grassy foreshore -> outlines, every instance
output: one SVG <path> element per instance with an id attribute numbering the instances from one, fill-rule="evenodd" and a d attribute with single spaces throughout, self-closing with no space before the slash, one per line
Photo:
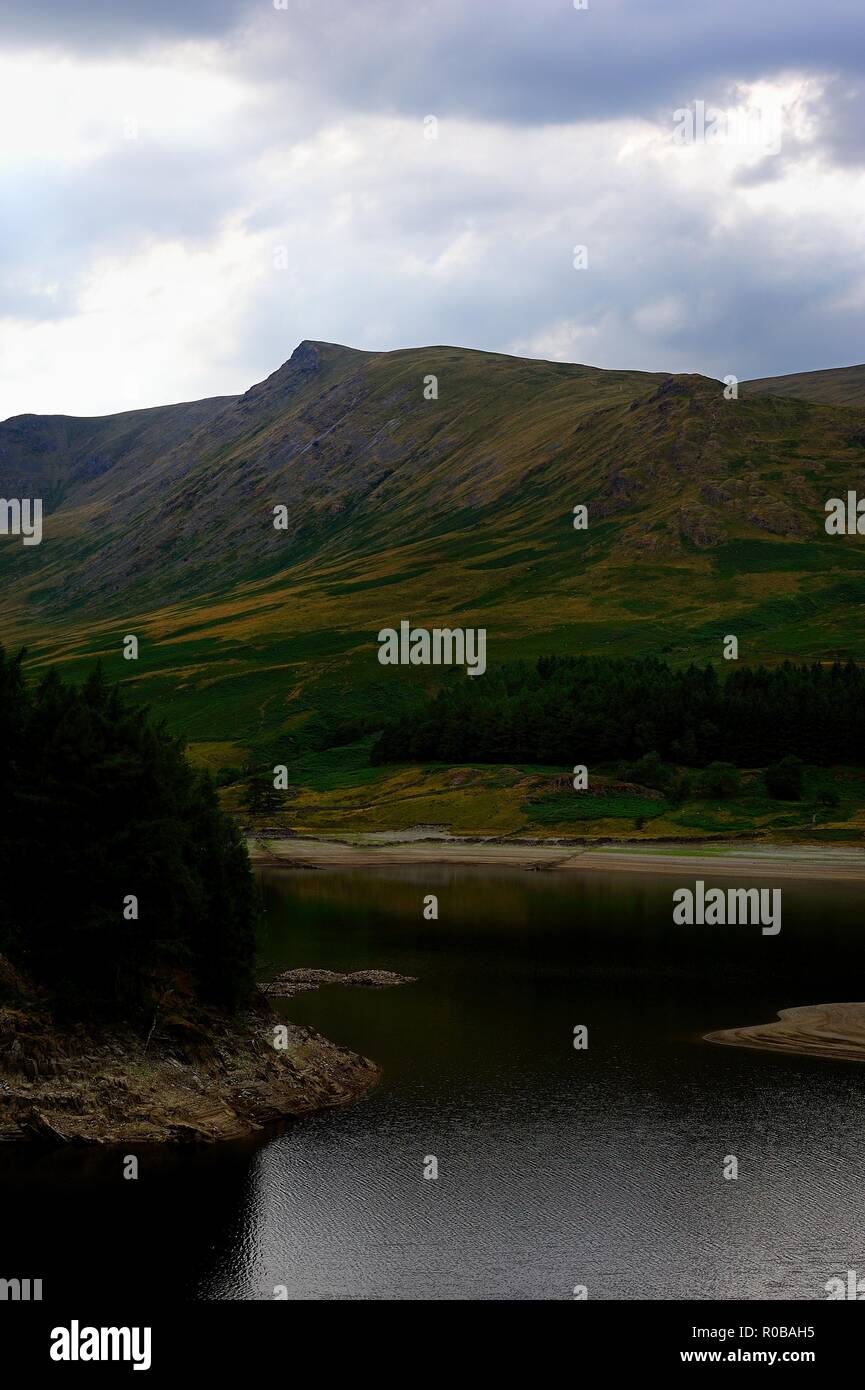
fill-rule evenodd
<path id="1" fill-rule="evenodd" d="M 420 831 L 457 837 L 606 845 L 612 842 L 653 845 L 677 842 L 684 847 L 710 842 L 865 846 L 865 768 L 804 766 L 801 793 L 796 800 L 769 795 L 765 769 L 728 769 L 713 787 L 707 770 L 665 765 L 659 778 L 643 767 L 622 768 L 635 780 L 623 780 L 612 764 L 592 768 L 587 791 L 577 794 L 567 768 L 521 764 L 373 764 L 373 735 L 347 745 L 299 755 L 286 765 L 287 788 L 279 793 L 272 788 L 274 756 L 264 764 L 260 777 L 272 804 L 255 809 L 249 802 L 246 767 L 251 750 L 230 743 L 200 743 L 189 746 L 191 760 L 217 777 L 223 807 L 244 821 L 312 838 L 349 838 L 361 834 L 390 834 L 403 839 Z M 665 792 L 644 781 L 675 783 Z"/>

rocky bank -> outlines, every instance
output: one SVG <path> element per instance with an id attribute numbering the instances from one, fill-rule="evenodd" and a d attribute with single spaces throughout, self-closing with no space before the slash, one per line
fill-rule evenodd
<path id="1" fill-rule="evenodd" d="M 356 1100 L 378 1081 L 379 1071 L 372 1062 L 326 1039 L 311 1028 L 295 1025 L 277 1017 L 261 994 L 254 995 L 245 1013 L 232 1018 L 207 1010 L 161 1017 L 149 1037 L 122 1027 L 98 1030 L 83 1024 L 57 1024 L 44 1004 L 25 995 L 10 999 L 8 987 L 0 1007 L 0 1141 L 34 1140 L 56 1144 L 208 1143 L 251 1136 L 271 1122 Z"/>

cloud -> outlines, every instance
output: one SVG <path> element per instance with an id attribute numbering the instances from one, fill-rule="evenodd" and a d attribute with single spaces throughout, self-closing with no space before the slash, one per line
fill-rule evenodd
<path id="1" fill-rule="evenodd" d="M 222 35 L 242 21 L 243 15 L 259 7 L 250 5 L 246 0 L 166 0 L 77 0 L 72 4 L 67 0 L 4 0 L 0 12 L 0 41 L 6 47 L 50 49 L 91 55 L 99 51 L 123 49 L 147 40 L 164 43 L 186 38 L 204 38 Z"/>
<path id="2" fill-rule="evenodd" d="M 860 0 L 779 0 L 729 0 L 722 6 L 695 5 L 686 0 L 595 0 L 583 11 L 564 0 L 434 0 L 204 0 L 148 0 L 144 5 L 125 0 L 42 0 L 5 0 L 0 15 L 0 39 L 5 45 L 55 49 L 84 55 L 121 51 L 131 58 L 138 44 L 170 45 L 189 40 L 230 44 L 235 60 L 257 79 L 302 86 L 310 101 L 325 100 L 331 110 L 414 115 L 437 113 L 524 124 L 654 115 L 698 98 L 717 101 L 737 82 L 751 82 L 795 71 L 859 76 L 864 23 Z"/>
<path id="3" fill-rule="evenodd" d="M 467 5 L 464 0 L 368 0 L 362 6 L 351 0 L 288 0 L 285 12 L 256 6 L 247 12 L 246 59 L 263 79 L 300 81 L 310 93 L 325 92 L 333 108 L 417 116 L 429 113 L 525 125 L 618 119 L 635 115 L 654 118 L 696 99 L 723 103 L 736 84 L 770 80 L 798 70 L 830 75 L 859 73 L 865 20 L 859 0 L 827 0 L 816 10 L 811 0 L 729 0 L 723 5 L 692 4 L 685 0 L 606 0 L 581 11 L 562 0 L 481 0 Z"/>
<path id="4" fill-rule="evenodd" d="M 752 376 L 807 369 L 860 359 L 863 245 L 858 5 L 828 0 L 818 14 L 800 0 L 719 7 L 606 1 L 579 12 L 563 1 L 378 0 L 235 4 L 112 6 L 83 2 L 73 8 L 4 6 L 2 23 L 16 35 L 20 50 L 0 58 L 0 128 L 17 134 L 0 145 L 0 173 L 12 194 L 0 206 L 0 311 L 4 343 L 0 415 L 26 410 L 88 413 L 241 390 L 271 371 L 305 337 L 379 349 L 442 342 L 618 366 Z M 721 138 L 675 142 L 676 112 L 699 105 L 722 110 Z M 753 111 L 782 118 L 779 150 L 757 128 L 732 118 Z M 588 246 L 588 269 L 573 269 L 577 244 Z"/>

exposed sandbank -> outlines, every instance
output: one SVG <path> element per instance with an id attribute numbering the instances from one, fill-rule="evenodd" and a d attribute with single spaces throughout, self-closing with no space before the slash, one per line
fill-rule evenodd
<path id="1" fill-rule="evenodd" d="M 850 1002 L 795 1007 L 779 1011 L 778 1020 L 771 1023 L 727 1029 L 706 1034 L 705 1041 L 740 1047 L 844 1060 L 865 1061 L 865 1002 Z"/>
<path id="2" fill-rule="evenodd" d="M 402 839 L 356 835 L 332 839 L 257 835 L 248 840 L 250 855 L 256 866 L 302 869 L 353 868 L 441 865 L 523 869 L 530 871 L 623 872 L 634 873 L 806 879 L 810 881 L 865 881 L 865 847 L 802 845 L 789 846 L 704 844 L 699 846 L 624 844 L 592 846 L 541 841 L 462 840 L 445 836 Z"/>

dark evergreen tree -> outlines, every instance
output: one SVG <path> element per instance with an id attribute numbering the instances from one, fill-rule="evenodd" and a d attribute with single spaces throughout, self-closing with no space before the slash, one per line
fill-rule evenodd
<path id="1" fill-rule="evenodd" d="M 221 812 L 212 783 L 188 764 L 182 743 L 109 684 L 99 668 L 80 687 L 66 683 L 52 670 L 31 688 L 22 679 L 20 657 L 11 658 L 0 649 L 0 788 L 5 829 L 0 839 L 0 949 L 61 1002 L 141 1017 L 169 975 L 197 998 L 231 1006 L 245 998 L 251 985 L 257 917 L 257 893 L 242 838 L 233 821 Z"/>
<path id="2" fill-rule="evenodd" d="M 741 780 L 739 772 L 734 765 L 721 761 L 714 761 L 697 777 L 696 790 L 700 796 L 722 799 L 735 796 L 741 790 Z"/>
<path id="3" fill-rule="evenodd" d="M 594 765 L 623 760 L 633 763 L 654 754 L 663 762 L 702 768 L 715 762 L 747 768 L 764 767 L 792 754 L 816 764 L 865 763 L 865 673 L 853 663 L 742 668 L 721 677 L 711 665 L 673 669 L 660 660 L 544 657 L 535 664 L 521 663 L 490 670 L 481 679 L 469 680 L 455 673 L 446 677 L 437 695 L 424 704 L 400 711 L 383 729 L 373 750 L 373 761 L 531 762 L 568 767 L 580 762 Z"/>
<path id="4" fill-rule="evenodd" d="M 765 780 L 767 791 L 771 797 L 789 800 L 798 800 L 802 797 L 804 778 L 801 760 L 795 756 L 789 755 L 766 769 Z"/>
<path id="5" fill-rule="evenodd" d="M 280 810 L 284 802 L 284 795 L 274 788 L 272 775 L 265 771 L 255 770 L 247 770 L 247 784 L 242 797 L 242 804 L 250 815 L 271 814 Z"/>

